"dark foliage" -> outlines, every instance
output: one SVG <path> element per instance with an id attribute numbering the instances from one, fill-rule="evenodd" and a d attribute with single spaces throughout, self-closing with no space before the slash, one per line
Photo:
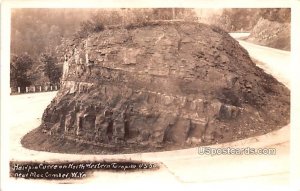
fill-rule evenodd
<path id="1" fill-rule="evenodd" d="M 62 72 L 61 68 L 60 68 L 56 65 L 57 61 L 55 57 L 49 54 L 43 53 L 40 58 L 40 62 L 42 63 L 42 71 L 44 72 L 45 76 L 47 76 L 49 80 L 50 84 L 54 84 L 59 83 Z"/>
<path id="2" fill-rule="evenodd" d="M 28 86 L 31 84 L 31 80 L 32 80 L 29 74 L 29 71 L 34 63 L 31 57 L 27 54 L 22 54 L 20 55 L 14 55 L 11 57 L 10 70 L 10 82 L 11 86 L 18 87 L 23 87 Z"/>
<path id="3" fill-rule="evenodd" d="M 98 22 L 94 22 L 91 20 L 87 20 L 89 21 L 85 21 L 81 23 L 79 31 L 75 34 L 75 37 L 84 38 L 88 37 L 90 34 L 99 32 L 104 30 L 104 25 L 102 23 Z"/>

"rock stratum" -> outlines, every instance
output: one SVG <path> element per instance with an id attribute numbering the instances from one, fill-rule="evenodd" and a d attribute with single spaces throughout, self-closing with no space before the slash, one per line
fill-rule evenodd
<path id="1" fill-rule="evenodd" d="M 70 43 L 65 55 L 64 72 L 60 90 L 55 98 L 44 112 L 41 126 L 24 137 L 22 141 L 23 146 L 33 149 L 60 152 L 91 153 L 125 153 L 179 149 L 202 145 L 223 143 L 263 134 L 279 128 L 289 123 L 290 98 L 288 89 L 271 76 L 265 73 L 252 62 L 246 50 L 241 47 L 237 41 L 220 29 L 197 23 L 169 22 L 158 22 L 142 26 L 118 27 L 107 28 L 102 32 L 94 33 L 83 39 L 77 39 Z"/>

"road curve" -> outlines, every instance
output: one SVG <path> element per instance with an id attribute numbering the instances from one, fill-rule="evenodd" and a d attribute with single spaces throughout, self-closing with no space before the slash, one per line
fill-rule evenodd
<path id="1" fill-rule="evenodd" d="M 284 84 L 285 85 L 290 88 L 290 72 L 291 52 L 289 51 L 285 51 L 268 47 L 264 46 L 257 45 L 240 39 L 246 37 L 250 35 L 250 33 L 228 33 L 239 42 L 241 46 L 245 48 L 248 52 L 251 58 L 253 58 L 259 68 L 260 66 L 265 72 L 270 74 L 277 78 L 277 80 Z"/>
<path id="2" fill-rule="evenodd" d="M 270 74 L 276 77 L 282 83 L 288 87 L 290 87 L 290 68 L 291 54 L 289 51 L 285 51 L 267 47 L 254 44 L 245 41 L 239 40 L 238 40 L 241 46 L 242 46 L 248 51 L 250 56 L 262 63 L 258 63 L 258 66 L 265 70 L 265 72 Z"/>

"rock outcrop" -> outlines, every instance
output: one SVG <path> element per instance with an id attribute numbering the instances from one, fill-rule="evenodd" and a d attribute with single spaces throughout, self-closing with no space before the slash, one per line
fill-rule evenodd
<path id="1" fill-rule="evenodd" d="M 266 19 L 261 18 L 257 23 L 252 30 L 250 35 L 247 39 L 247 41 L 255 43 L 264 46 L 266 46 L 278 49 L 286 50 L 290 51 L 291 43 L 291 29 L 290 23 L 281 23 L 274 21 L 270 21 Z"/>
<path id="2" fill-rule="evenodd" d="M 193 23 L 173 22 L 166 23 L 158 22 L 147 25 L 127 28 L 117 27 L 109 28 L 101 32 L 92 34 L 86 39 L 77 40 L 70 44 L 66 53 L 64 71 L 61 87 L 56 97 L 47 108 L 44 113 L 40 130 L 46 134 L 90 145 L 108 148 L 147 148 L 147 150 L 164 150 L 185 148 L 195 145 L 212 144 L 231 141 L 268 132 L 288 123 L 289 119 L 289 91 L 273 77 L 265 73 L 252 62 L 246 50 L 241 47 L 239 43 L 222 30 L 202 24 Z M 127 152 L 136 152 L 134 149 Z"/>

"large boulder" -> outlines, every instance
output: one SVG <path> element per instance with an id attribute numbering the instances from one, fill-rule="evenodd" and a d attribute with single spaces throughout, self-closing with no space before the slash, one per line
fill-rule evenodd
<path id="1" fill-rule="evenodd" d="M 41 130 L 55 136 L 68 140 L 83 141 L 87 144 L 119 148 L 143 147 L 147 146 L 147 150 L 184 148 L 191 145 L 210 144 L 225 142 L 265 133 L 280 127 L 289 121 L 289 90 L 271 76 L 265 73 L 252 62 L 246 50 L 241 47 L 237 41 L 232 38 L 225 32 L 217 28 L 197 23 L 171 22 L 155 22 L 147 25 L 127 28 L 117 27 L 107 29 L 99 33 L 95 33 L 84 39 L 77 39 L 75 45 L 70 45 L 66 54 L 66 61 L 68 65 L 61 83 L 61 88 L 55 98 L 47 108 L 44 113 Z"/>

